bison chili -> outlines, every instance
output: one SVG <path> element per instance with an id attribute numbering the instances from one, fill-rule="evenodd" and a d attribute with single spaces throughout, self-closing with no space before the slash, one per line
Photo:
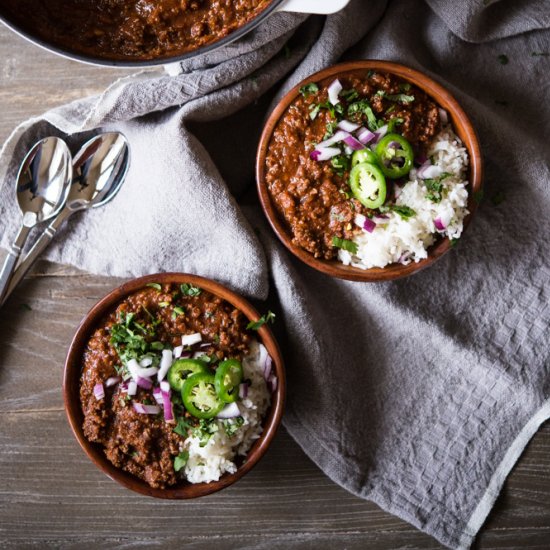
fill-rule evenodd
<path id="1" fill-rule="evenodd" d="M 147 60 L 182 54 L 210 44 L 224 38 L 256 17 L 270 4 L 270 0 L 48 0 L 4 0 L 3 5 L 5 13 L 15 23 L 53 45 L 83 54 L 108 59 Z"/>
<path id="2" fill-rule="evenodd" d="M 321 162 L 312 153 L 317 145 L 338 132 L 338 124 L 344 121 L 375 132 L 383 127 L 391 132 L 397 132 L 408 141 L 416 153 L 424 153 L 440 126 L 438 107 L 428 95 L 418 88 L 392 74 L 364 70 L 341 77 L 339 81 L 342 87 L 337 102 L 331 103 L 329 96 L 329 86 L 311 83 L 302 87 L 299 94 L 279 120 L 273 132 L 266 156 L 266 181 L 268 190 L 279 213 L 292 234 L 292 242 L 319 258 L 330 260 L 338 257 L 336 245 L 349 244 L 357 230 L 353 223 L 357 214 L 369 216 L 374 213 L 354 197 L 349 183 L 352 164 L 352 152 L 343 142 L 330 145 L 341 148 L 341 153 Z M 393 181 L 387 179 L 387 200 L 391 200 Z"/>
<path id="3" fill-rule="evenodd" d="M 140 414 L 132 404 L 156 405 L 153 389 L 138 388 L 135 396 L 129 397 L 124 381 L 107 387 L 106 380 L 115 377 L 128 378 L 124 363 L 131 357 L 147 355 L 152 350 L 160 353 L 162 348 L 171 349 L 182 344 L 182 335 L 200 334 L 203 341 L 194 345 L 189 354 L 198 350 L 207 354 L 206 368 L 214 375 L 218 361 L 229 358 L 240 359 L 248 353 L 252 336 L 246 329 L 248 321 L 242 312 L 224 300 L 206 291 L 190 285 L 152 284 L 126 298 L 100 322 L 90 338 L 84 353 L 80 390 L 80 400 L 84 417 L 83 430 L 87 439 L 103 446 L 106 457 L 116 466 L 144 480 L 152 487 L 163 488 L 178 482 L 173 460 L 179 455 L 186 434 L 175 428 L 175 422 L 167 422 L 162 414 Z M 200 421 L 192 417 L 184 409 L 179 396 L 173 395 L 174 417 L 183 419 L 188 427 L 196 426 Z M 99 400 L 93 392 L 98 383 L 104 386 L 105 397 Z"/>

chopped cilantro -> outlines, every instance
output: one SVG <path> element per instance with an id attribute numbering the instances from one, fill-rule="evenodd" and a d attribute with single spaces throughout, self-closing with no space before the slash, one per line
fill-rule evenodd
<path id="1" fill-rule="evenodd" d="M 423 182 L 428 192 L 426 195 L 426 198 L 435 203 L 439 203 L 442 199 L 443 185 L 442 181 L 452 175 L 446 172 L 437 178 L 432 178 L 424 179 Z"/>
<path id="2" fill-rule="evenodd" d="M 310 111 L 309 116 L 311 120 L 315 120 L 318 115 L 319 111 L 320 113 L 321 105 L 319 104 L 312 104 L 308 107 Z"/>
<path id="3" fill-rule="evenodd" d="M 415 99 L 414 95 L 409 95 L 402 93 L 399 94 L 387 94 L 384 96 L 387 100 L 395 102 L 399 102 L 405 104 L 412 103 Z"/>
<path id="4" fill-rule="evenodd" d="M 174 469 L 177 473 L 178 472 L 183 468 L 184 468 L 187 463 L 189 457 L 189 453 L 186 451 L 184 451 L 174 458 Z"/>
<path id="5" fill-rule="evenodd" d="M 412 208 L 411 208 L 407 206 L 403 205 L 392 205 L 391 210 L 397 213 L 401 218 L 405 220 L 417 214 L 416 213 Z"/>
<path id="6" fill-rule="evenodd" d="M 158 303 L 161 308 L 164 308 L 170 305 L 170 303 L 166 301 L 162 301 Z"/>
<path id="7" fill-rule="evenodd" d="M 354 116 L 357 118 L 364 114 L 367 118 L 368 124 L 369 129 L 373 131 L 379 128 L 378 122 L 370 105 L 367 100 L 362 100 L 350 104 L 347 111 L 349 116 Z"/>
<path id="8" fill-rule="evenodd" d="M 500 64 L 505 65 L 509 63 L 509 59 L 507 55 L 503 54 L 500 54 L 498 57 Z"/>
<path id="9" fill-rule="evenodd" d="M 151 348 L 154 350 L 159 351 L 164 349 L 164 345 L 162 342 L 158 341 L 155 341 L 151 343 Z"/>
<path id="10" fill-rule="evenodd" d="M 199 445 L 202 447 L 206 446 L 211 436 L 219 430 L 218 424 L 212 419 L 201 419 L 199 425 L 193 428 L 191 434 L 194 437 L 198 438 L 200 441 Z"/>
<path id="11" fill-rule="evenodd" d="M 136 314 L 122 312 L 120 315 L 120 322 L 113 325 L 110 329 L 111 335 L 110 342 L 114 347 L 123 363 L 131 359 L 137 359 L 146 353 L 149 346 L 143 335 L 137 333 L 138 330 L 147 334 L 147 330 L 134 320 Z"/>
<path id="12" fill-rule="evenodd" d="M 247 330 L 259 330 L 260 327 L 267 323 L 274 323 L 276 316 L 272 311 L 268 310 L 268 312 L 262 316 L 256 321 L 249 322 L 247 326 Z"/>
<path id="13" fill-rule="evenodd" d="M 388 133 L 393 133 L 395 130 L 395 126 L 403 124 L 404 120 L 403 118 L 399 117 L 394 117 L 392 118 L 391 118 L 388 124 Z"/>
<path id="14" fill-rule="evenodd" d="M 305 98 L 306 98 L 311 95 L 316 94 L 319 90 L 319 88 L 317 84 L 313 82 L 312 82 L 302 86 L 299 90 L 300 94 Z"/>
<path id="15" fill-rule="evenodd" d="M 185 310 L 181 307 L 179 306 L 175 306 L 173 309 L 171 316 L 174 321 L 179 315 L 183 315 L 185 314 Z"/>
<path id="16" fill-rule="evenodd" d="M 201 289 L 190 284 L 186 283 L 185 283 L 180 286 L 180 287 L 182 294 L 188 296 L 195 297 L 200 295 L 202 291 Z"/>
<path id="17" fill-rule="evenodd" d="M 175 433 L 184 437 L 187 437 L 189 428 L 193 428 L 193 424 L 190 422 L 184 417 L 179 417 L 176 426 L 173 430 Z"/>
<path id="18" fill-rule="evenodd" d="M 242 416 L 238 416 L 237 418 L 224 420 L 223 419 L 222 424 L 226 433 L 228 437 L 232 437 L 244 423 L 244 419 Z"/>
<path id="19" fill-rule="evenodd" d="M 394 110 L 395 112 L 396 106 L 394 105 L 390 106 L 385 112 L 385 114 L 389 114 L 393 112 Z"/>
<path id="20" fill-rule="evenodd" d="M 358 92 L 353 88 L 347 90 L 343 90 L 341 93 L 340 91 L 340 96 L 347 101 L 350 102 L 358 98 L 359 96 Z"/>
<path id="21" fill-rule="evenodd" d="M 326 132 L 324 136 L 323 135 L 323 140 L 325 140 L 333 136 L 335 132 L 338 123 L 335 121 L 330 121 L 326 123 Z"/>
<path id="22" fill-rule="evenodd" d="M 146 286 L 149 287 L 153 288 L 160 292 L 161 290 L 161 285 L 158 283 L 147 283 Z"/>
<path id="23" fill-rule="evenodd" d="M 336 236 L 333 236 L 332 241 L 332 245 L 337 248 L 345 250 L 353 254 L 357 254 L 358 249 L 357 244 L 352 241 L 345 239 L 340 238 Z"/>
<path id="24" fill-rule="evenodd" d="M 496 206 L 500 205 L 505 199 L 506 198 L 504 192 L 500 191 L 495 194 L 491 199 L 492 205 Z"/>
<path id="25" fill-rule="evenodd" d="M 405 92 L 406 92 L 410 91 L 411 87 L 411 84 L 407 82 L 399 85 L 399 87 L 400 91 Z"/>
<path id="26" fill-rule="evenodd" d="M 333 168 L 337 175 L 343 176 L 346 171 L 350 169 L 351 157 L 341 154 L 336 156 L 331 159 L 331 164 Z"/>

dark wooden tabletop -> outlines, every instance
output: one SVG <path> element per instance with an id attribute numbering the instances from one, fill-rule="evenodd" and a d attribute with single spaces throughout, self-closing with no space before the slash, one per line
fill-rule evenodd
<path id="1" fill-rule="evenodd" d="M 370 503 L 354 497 L 327 479 L 282 428 L 265 458 L 242 481 L 220 493 L 195 501 L 157 501 L 129 492 L 107 478 L 89 462 L 71 434 L 62 405 L 61 384 L 64 357 L 71 338 L 82 317 L 97 300 L 121 282 L 117 279 L 87 275 L 71 268 L 40 263 L 0 313 L 0 547 L 126 548 L 151 547 L 288 549 L 292 548 L 431 549 L 442 548 L 435 540 Z M 128 71 L 89 67 L 51 55 L 23 41 L 4 28 L 0 28 L 0 142 L 4 141 L 17 123 L 56 105 L 101 91 L 112 81 Z M 538 432 L 508 479 L 495 508 L 477 540 L 476 547 L 490 549 L 517 548 L 550 548 L 550 423 Z"/>

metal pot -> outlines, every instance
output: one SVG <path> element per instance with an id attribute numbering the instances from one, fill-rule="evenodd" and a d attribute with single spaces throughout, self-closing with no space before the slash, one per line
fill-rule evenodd
<path id="1" fill-rule="evenodd" d="M 208 45 L 186 53 L 160 59 L 144 60 L 112 60 L 79 53 L 52 44 L 38 37 L 31 31 L 22 28 L 8 18 L 0 6 L 0 21 L 17 34 L 38 46 L 63 57 L 93 65 L 104 66 L 129 67 L 149 67 L 182 61 L 214 50 L 222 47 L 242 37 L 266 20 L 272 13 L 283 12 L 318 14 L 329 14 L 338 12 L 346 6 L 350 0 L 272 0 L 271 4 L 260 14 L 248 23 L 226 37 Z"/>

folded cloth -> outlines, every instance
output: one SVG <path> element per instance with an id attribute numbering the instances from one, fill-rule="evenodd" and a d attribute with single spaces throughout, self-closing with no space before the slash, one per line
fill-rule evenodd
<path id="1" fill-rule="evenodd" d="M 310 457 L 335 482 L 404 519 L 453 548 L 468 548 L 484 521 L 506 477 L 529 439 L 550 414 L 549 301 L 550 259 L 545 238 L 550 234 L 550 108 L 547 98 L 550 45 L 548 13 L 533 1 L 509 10 L 511 2 L 464 2 L 464 13 L 453 0 L 352 1 L 344 11 L 326 18 L 279 14 L 239 42 L 205 56 L 168 68 L 169 75 L 148 73 L 119 80 L 101 96 L 63 106 L 20 126 L 6 143 L 0 158 L 0 223 L 3 247 L 12 237 L 18 213 L 11 194 L 11 181 L 26 149 L 38 136 L 71 133 L 73 146 L 96 128 L 123 130 L 132 145 L 132 166 L 126 183 L 112 204 L 74 219 L 47 252 L 47 258 L 98 273 L 126 276 L 169 270 L 195 272 L 218 279 L 250 297 L 265 299 L 271 289 L 279 301 L 287 333 L 288 399 L 285 426 Z M 373 58 L 399 61 L 425 72 L 449 88 L 470 115 L 480 135 L 486 162 L 485 198 L 474 221 L 455 249 L 428 269 L 408 279 L 380 284 L 361 284 L 336 280 L 308 269 L 282 248 L 265 222 L 258 205 L 243 209 L 239 200 L 253 185 L 253 157 L 266 110 L 262 97 L 285 76 L 276 99 L 305 76 L 341 59 Z"/>

